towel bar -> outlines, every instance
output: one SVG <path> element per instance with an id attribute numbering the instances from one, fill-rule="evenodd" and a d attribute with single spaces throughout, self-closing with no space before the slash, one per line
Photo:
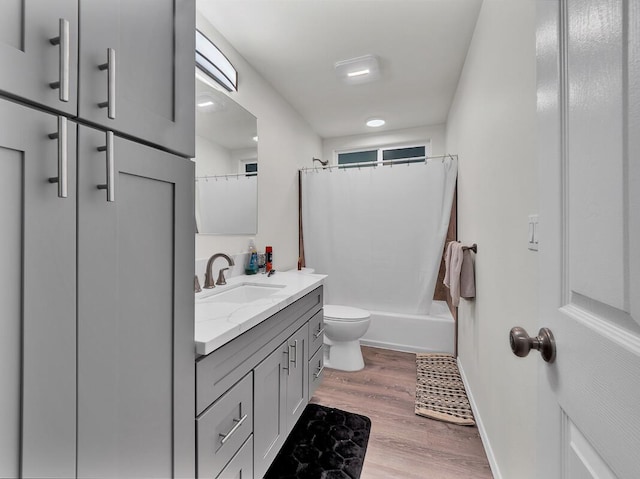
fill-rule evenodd
<path id="1" fill-rule="evenodd" d="M 463 250 L 470 250 L 474 252 L 475 253 L 477 253 L 477 244 L 474 243 L 472 246 L 468 247 L 463 247 Z"/>

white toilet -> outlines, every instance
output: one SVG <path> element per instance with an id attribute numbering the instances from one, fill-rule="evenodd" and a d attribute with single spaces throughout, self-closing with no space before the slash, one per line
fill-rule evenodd
<path id="1" fill-rule="evenodd" d="M 346 371 L 357 371 L 365 368 L 359 340 L 368 330 L 370 323 L 370 313 L 362 309 L 338 305 L 324 305 L 324 325 L 325 329 L 324 344 L 324 366 L 330 368 Z"/>

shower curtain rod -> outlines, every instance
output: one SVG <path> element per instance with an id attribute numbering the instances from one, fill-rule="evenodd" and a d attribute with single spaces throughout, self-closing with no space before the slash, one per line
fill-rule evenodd
<path id="1" fill-rule="evenodd" d="M 344 168 L 368 166 L 392 166 L 399 163 L 405 164 L 416 163 L 418 162 L 414 160 L 424 160 L 425 163 L 431 160 L 439 159 L 443 160 L 447 158 L 455 159 L 459 158 L 457 154 L 446 154 L 442 155 L 436 155 L 432 156 L 416 157 L 405 159 L 387 160 L 367 162 L 352 163 L 333 165 L 318 167 L 304 167 L 299 170 L 307 172 L 305 171 L 321 170 L 337 168 Z"/>
<path id="2" fill-rule="evenodd" d="M 199 176 L 195 178 L 196 181 L 203 180 L 215 179 L 216 180 L 220 178 L 228 179 L 229 178 L 237 178 L 245 176 L 257 176 L 257 172 L 256 174 L 239 173 L 237 174 L 233 174 L 213 175 L 209 175 Z"/>

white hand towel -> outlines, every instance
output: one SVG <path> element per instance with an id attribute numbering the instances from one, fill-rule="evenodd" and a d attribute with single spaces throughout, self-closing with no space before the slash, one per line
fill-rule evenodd
<path id="1" fill-rule="evenodd" d="M 445 273 L 443 283 L 447 288 L 450 288 L 450 266 L 451 252 L 451 248 L 455 241 L 450 241 L 446 246 L 444 254 L 445 268 Z"/>

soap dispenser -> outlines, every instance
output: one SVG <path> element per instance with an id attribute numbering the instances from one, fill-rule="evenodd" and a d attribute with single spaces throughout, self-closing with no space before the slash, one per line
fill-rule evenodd
<path id="1" fill-rule="evenodd" d="M 245 269 L 245 274 L 250 275 L 256 274 L 258 271 L 258 261 L 257 250 L 253 239 L 251 239 L 249 243 L 248 254 L 249 257 L 247 266 Z"/>

